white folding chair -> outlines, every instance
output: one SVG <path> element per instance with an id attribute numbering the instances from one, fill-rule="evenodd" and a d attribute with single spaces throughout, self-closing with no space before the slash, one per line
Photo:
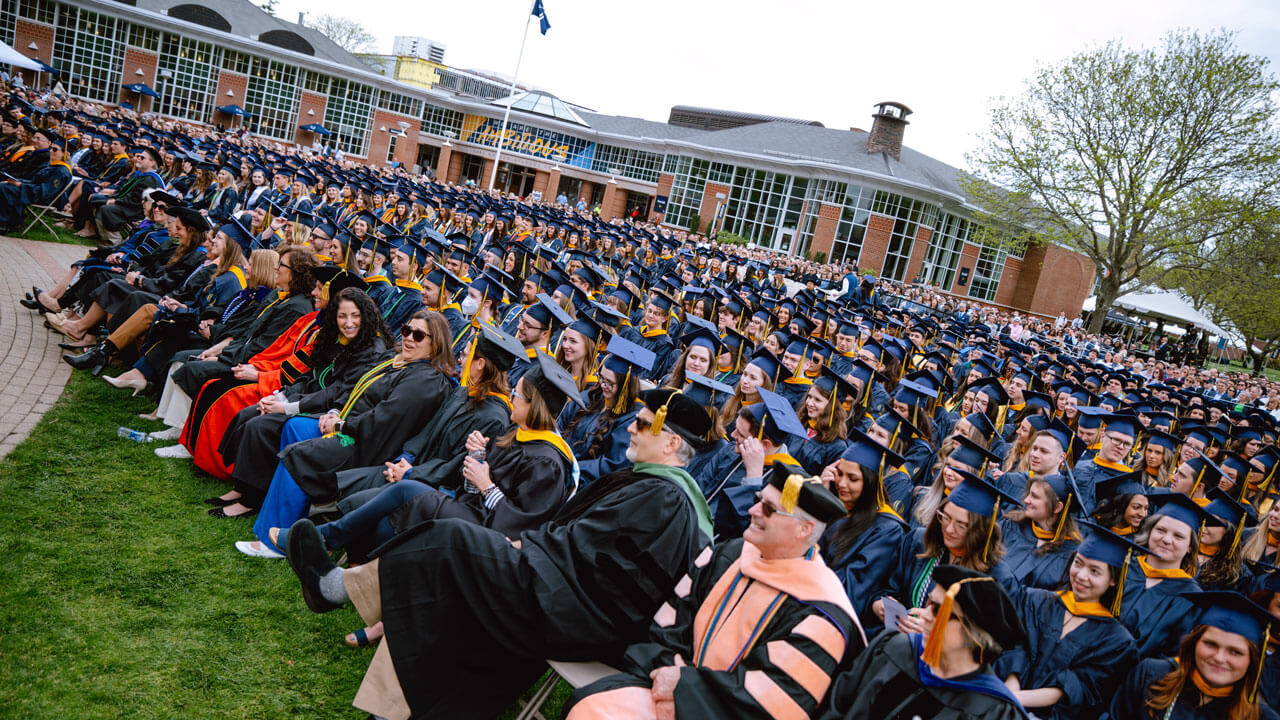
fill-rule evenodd
<path id="1" fill-rule="evenodd" d="M 45 229 L 56 237 L 57 233 L 53 226 L 45 219 L 46 215 L 52 215 L 60 219 L 64 219 L 70 216 L 61 211 L 58 206 L 60 201 L 65 202 L 65 197 L 74 185 L 77 179 L 74 175 L 63 188 L 47 205 L 41 205 L 31 204 L 26 207 L 33 214 L 33 220 L 23 229 L 22 234 L 26 235 L 37 223 L 41 224 Z"/>
<path id="2" fill-rule="evenodd" d="M 516 720 L 546 720 L 540 711 L 562 678 L 576 689 L 584 686 L 609 675 L 616 674 L 619 670 L 598 662 L 571 662 L 549 661 L 550 671 L 535 691 L 532 697 L 524 705 Z"/>

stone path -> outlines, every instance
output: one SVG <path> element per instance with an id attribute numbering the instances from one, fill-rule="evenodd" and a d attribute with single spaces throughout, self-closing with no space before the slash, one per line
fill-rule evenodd
<path id="1" fill-rule="evenodd" d="M 62 352 L 57 345 L 64 337 L 43 327 L 43 316 L 20 306 L 17 301 L 35 284 L 47 289 L 54 284 L 52 278 L 61 277 L 71 262 L 84 257 L 87 248 L 81 246 L 31 241 L 0 236 L 0 458 L 4 457 L 27 437 L 38 421 L 59 397 L 73 370 L 59 359 Z"/>

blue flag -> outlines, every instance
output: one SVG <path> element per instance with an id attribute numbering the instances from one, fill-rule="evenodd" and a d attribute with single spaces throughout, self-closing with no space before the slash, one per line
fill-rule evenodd
<path id="1" fill-rule="evenodd" d="M 543 6 L 542 0 L 534 0 L 531 15 L 539 18 L 540 22 L 540 31 L 544 36 L 550 28 L 550 24 Z"/>

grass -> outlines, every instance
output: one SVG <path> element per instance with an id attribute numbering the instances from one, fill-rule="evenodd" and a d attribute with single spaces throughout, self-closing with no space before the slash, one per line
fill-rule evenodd
<path id="1" fill-rule="evenodd" d="M 98 242 L 94 239 L 89 239 L 77 236 L 73 231 L 58 227 L 53 221 L 57 219 L 49 216 L 48 220 L 56 231 L 50 232 L 39 224 L 34 225 L 29 232 L 22 234 L 15 232 L 11 236 L 30 240 L 95 247 Z M 30 210 L 23 219 L 21 227 L 25 227 L 31 220 Z"/>
<path id="2" fill-rule="evenodd" d="M 153 431 L 160 427 L 135 417 L 152 405 L 77 371 L 58 402 L 27 440 L 0 463 L 0 547 L 6 560 L 0 567 L 0 658 L 0 716 L 30 718 L 262 718 L 266 717 L 363 718 L 350 704 L 373 650 L 352 650 L 341 643 L 343 634 L 363 625 L 352 607 L 317 616 L 306 609 L 288 563 L 245 557 L 233 549 L 235 540 L 251 539 L 251 520 L 207 518 L 201 499 L 222 493 L 227 486 L 197 475 L 189 462 L 155 457 L 153 444 L 137 444 L 115 437 L 118 425 Z M 562 682 L 544 714 L 555 717 L 569 690 Z"/>

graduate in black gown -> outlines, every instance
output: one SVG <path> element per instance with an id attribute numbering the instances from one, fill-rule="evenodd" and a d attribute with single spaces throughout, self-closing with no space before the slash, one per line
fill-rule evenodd
<path id="1" fill-rule="evenodd" d="M 1012 573 L 1023 586 L 1055 590 L 1062 582 L 1068 565 L 1079 544 L 1080 536 L 1074 516 L 1080 512 L 1078 494 L 1068 476 L 1055 474 L 1034 477 L 1030 481 L 1023 497 L 1024 510 L 1007 511 L 1002 518 L 1002 532 L 1007 552 L 1004 560 Z"/>
<path id="2" fill-rule="evenodd" d="M 581 393 L 582 406 L 570 405 L 558 424 L 578 460 L 583 484 L 588 484 L 600 477 L 627 466 L 626 454 L 630 437 L 627 429 L 638 410 L 639 402 L 640 378 L 649 373 L 654 357 L 651 352 L 618 335 L 613 335 L 605 348 L 608 353 L 601 364 L 598 382 Z"/>
<path id="3" fill-rule="evenodd" d="M 812 474 L 820 474 L 823 469 L 838 459 L 848 443 L 848 415 L 843 405 L 845 398 L 856 395 L 856 390 L 851 384 L 824 366 L 801 402 L 796 408 L 797 414 L 807 431 L 807 438 L 798 445 L 792 454 L 801 462 L 806 471 Z"/>
<path id="4" fill-rule="evenodd" d="M 1204 522 L 1217 522 L 1197 504 L 1180 492 L 1148 496 L 1156 507 L 1144 526 L 1149 530 L 1145 545 L 1151 552 L 1147 557 L 1139 557 L 1127 576 L 1120 619 L 1135 638 L 1141 658 L 1174 655 L 1182 637 L 1194 626 L 1197 613 L 1194 606 L 1182 595 L 1201 590 L 1191 574 L 1195 570 L 1198 544 L 1198 531 Z"/>
<path id="5" fill-rule="evenodd" d="M 678 718 L 808 718 L 823 698 L 842 657 L 860 652 L 866 643 L 842 588 L 813 547 L 825 525 L 845 515 L 844 506 L 826 487 L 777 462 L 752 513 L 752 523 L 742 537 L 705 551 L 675 587 L 675 598 L 657 611 L 646 641 L 629 647 L 618 672 L 577 689 L 566 710 L 566 720 L 652 718 L 659 713 Z"/>
<path id="6" fill-rule="evenodd" d="M 909 527 L 889 504 L 884 491 L 882 476 L 902 463 L 902 457 L 854 429 L 848 446 L 840 458 L 824 470 L 823 479 L 831 483 L 849 514 L 831 525 L 824 536 L 821 546 L 824 558 L 840 580 L 863 626 L 873 626 L 882 622 L 869 609 L 880 588 L 886 586 L 898 560 L 898 550 Z"/>
<path id="7" fill-rule="evenodd" d="M 1273 720 L 1279 716 L 1259 696 L 1259 665 L 1271 638 L 1277 637 L 1278 622 L 1269 612 L 1238 593 L 1214 591 L 1188 594 L 1186 601 L 1203 612 L 1193 627 L 1181 640 L 1175 658 L 1151 657 L 1143 660 L 1130 672 L 1111 702 L 1106 719 L 1111 720 L 1149 719 L 1154 720 L 1227 720 L 1238 718 Z"/>
<path id="8" fill-rule="evenodd" d="M 498 715 L 545 670 L 545 659 L 615 661 L 625 647 L 646 638 L 650 619 L 710 539 L 710 515 L 695 481 L 679 467 L 692 453 L 692 445 L 707 433 L 711 419 L 703 409 L 670 389 L 645 392 L 643 408 L 632 425 L 634 467 L 605 476 L 574 497 L 553 521 L 511 540 L 492 530 L 456 520 L 425 522 L 381 548 L 375 561 L 345 571 L 333 565 L 313 524 L 300 520 L 289 532 L 287 551 L 310 609 L 327 612 L 350 598 L 367 622 L 384 621 L 386 634 L 354 704 L 377 715 L 423 718 L 484 718 Z"/>
<path id="9" fill-rule="evenodd" d="M 936 586 L 929 593 L 930 621 L 929 642 L 919 633 L 883 632 L 854 662 L 851 670 L 835 678 L 822 720 L 913 720 L 927 717 L 933 720 L 959 720 L 972 718 L 1010 720 L 1026 718 L 1026 713 L 1011 692 L 990 670 L 1002 651 L 1023 642 L 1025 630 L 1009 595 L 998 582 L 976 571 L 944 564 L 935 569 Z"/>
<path id="10" fill-rule="evenodd" d="M 1090 532 L 1071 561 L 1066 588 L 1056 592 L 1032 587 L 1019 594 L 1014 602 L 1027 630 L 1026 642 L 1003 654 L 995 666 L 996 673 L 1013 690 L 1023 705 L 1045 720 L 1070 720 L 1095 717 L 1105 708 L 1125 673 L 1139 660 L 1132 636 L 1116 618 L 1121 604 L 1123 576 L 1134 554 L 1143 554 L 1146 550 L 1100 527 L 1089 524 Z"/>

